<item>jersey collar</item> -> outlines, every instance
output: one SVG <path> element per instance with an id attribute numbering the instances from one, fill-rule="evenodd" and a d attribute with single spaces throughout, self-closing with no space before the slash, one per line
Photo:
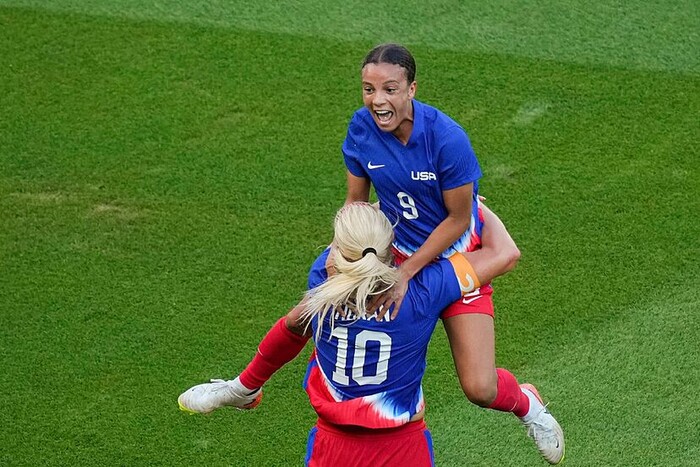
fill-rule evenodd
<path id="1" fill-rule="evenodd" d="M 419 141 L 420 137 L 424 132 L 424 108 L 423 104 L 415 99 L 412 100 L 413 108 L 413 128 L 406 147 L 410 147 L 414 145 L 416 141 Z"/>

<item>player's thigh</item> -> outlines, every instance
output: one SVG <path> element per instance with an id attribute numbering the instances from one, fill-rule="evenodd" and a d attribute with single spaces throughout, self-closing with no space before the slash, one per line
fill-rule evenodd
<path id="1" fill-rule="evenodd" d="M 466 380 L 488 382 L 496 377 L 495 368 L 495 334 L 493 317 L 487 314 L 477 313 L 467 313 L 452 316 L 443 320 L 450 344 L 456 369 L 462 383 Z"/>

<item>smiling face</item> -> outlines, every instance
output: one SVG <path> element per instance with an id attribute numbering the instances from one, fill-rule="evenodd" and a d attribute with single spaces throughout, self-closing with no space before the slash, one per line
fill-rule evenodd
<path id="1" fill-rule="evenodd" d="M 362 83 L 364 104 L 368 109 L 378 127 L 383 131 L 392 133 L 404 144 L 408 143 L 413 127 L 413 107 L 412 102 L 416 89 L 416 81 L 409 82 L 407 76 L 406 69 L 399 65 L 386 63 L 368 63 L 362 69 Z"/>

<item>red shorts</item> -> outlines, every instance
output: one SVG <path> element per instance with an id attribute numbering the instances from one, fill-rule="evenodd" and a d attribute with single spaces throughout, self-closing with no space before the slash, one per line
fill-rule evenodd
<path id="1" fill-rule="evenodd" d="M 493 289 L 490 283 L 489 283 L 465 295 L 446 308 L 440 315 L 441 319 L 446 319 L 456 315 L 473 313 L 484 314 L 494 317 L 494 307 L 492 297 Z"/>
<path id="2" fill-rule="evenodd" d="M 370 429 L 359 427 L 344 427 L 330 424 L 319 419 L 309 435 L 305 465 L 312 467 L 434 467 L 432 438 L 423 420 L 408 423 L 397 428 L 383 429 Z"/>
<path id="3" fill-rule="evenodd" d="M 492 299 L 493 287 L 488 283 L 465 295 L 443 310 L 441 314 L 441 319 L 446 319 L 456 315 L 473 313 L 484 314 L 494 317 L 494 307 Z M 395 263 L 397 266 L 407 259 L 407 256 L 392 247 L 395 258 Z"/>

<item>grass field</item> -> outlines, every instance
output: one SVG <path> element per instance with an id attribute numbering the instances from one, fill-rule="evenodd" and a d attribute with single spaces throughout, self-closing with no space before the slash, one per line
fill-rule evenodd
<path id="1" fill-rule="evenodd" d="M 481 191 L 509 227 L 524 254 L 517 270 L 496 282 L 498 364 L 537 384 L 567 433 L 567 466 L 700 466 L 700 317 L 700 11 L 695 2 L 565 2 L 430 2 L 430 7 L 415 7 L 409 2 L 367 4 L 349 0 L 330 8 L 322 2 L 162 1 L 55 0 L 50 2 L 0 0 L 0 441 L 0 465 L 201 465 L 280 466 L 303 464 L 307 431 L 316 419 L 300 386 L 309 349 L 268 383 L 263 404 L 253 412 L 221 411 L 206 417 L 189 417 L 177 410 L 177 394 L 209 377 L 232 377 L 246 365 L 264 332 L 302 295 L 308 266 L 331 236 L 331 218 L 344 199 L 344 170 L 340 149 L 349 116 L 361 104 L 358 65 L 373 44 L 392 39 L 408 44 L 418 60 L 418 98 L 442 109 L 467 128 L 484 171 Z M 432 343 L 424 385 L 438 466 L 545 465 L 512 416 L 477 409 L 462 397 L 444 333 L 439 326 Z"/>

